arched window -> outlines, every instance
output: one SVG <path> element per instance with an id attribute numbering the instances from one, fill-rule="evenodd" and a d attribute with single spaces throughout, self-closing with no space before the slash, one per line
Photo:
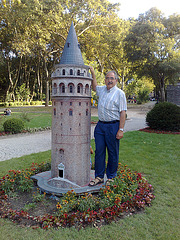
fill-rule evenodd
<path id="1" fill-rule="evenodd" d="M 80 70 L 78 70 L 77 73 L 78 76 L 80 76 Z"/>
<path id="2" fill-rule="evenodd" d="M 77 86 L 77 93 L 79 93 L 83 94 L 83 86 L 80 82 Z"/>
<path id="3" fill-rule="evenodd" d="M 57 94 L 57 85 L 58 84 L 54 83 L 53 90 L 54 94 Z"/>
<path id="4" fill-rule="evenodd" d="M 54 108 L 54 116 L 56 116 L 56 108 Z"/>
<path id="5" fill-rule="evenodd" d="M 62 70 L 62 75 L 65 75 L 65 69 Z"/>
<path id="6" fill-rule="evenodd" d="M 73 75 L 73 69 L 70 69 L 70 75 Z"/>
<path id="7" fill-rule="evenodd" d="M 89 94 L 89 86 L 90 85 L 86 84 L 85 89 L 85 94 Z"/>
<path id="8" fill-rule="evenodd" d="M 69 92 L 70 93 L 74 93 L 74 84 L 70 83 L 68 86 Z"/>
<path id="9" fill-rule="evenodd" d="M 88 116 L 88 109 L 86 109 L 86 116 Z"/>
<path id="10" fill-rule="evenodd" d="M 61 93 L 65 93 L 65 87 L 64 83 L 60 83 L 59 86 L 59 92 Z"/>

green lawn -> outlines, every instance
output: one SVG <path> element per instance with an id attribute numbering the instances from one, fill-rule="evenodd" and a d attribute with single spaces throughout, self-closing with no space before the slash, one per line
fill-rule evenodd
<path id="1" fill-rule="evenodd" d="M 5 108 L 0 108 L 0 131 L 4 131 L 3 126 L 3 124 L 7 119 L 12 118 L 20 118 L 23 120 L 24 120 L 25 125 L 25 129 L 34 128 L 44 128 L 51 127 L 52 117 L 52 107 L 43 107 L 45 106 L 39 107 L 30 106 L 28 107 L 17 107 L 11 108 L 12 112 L 12 115 L 10 116 L 3 116 L 3 113 Z M 93 121 L 98 121 L 98 117 L 96 117 L 92 116 L 91 119 Z M 29 121 L 26 120 L 28 119 Z"/>
<path id="2" fill-rule="evenodd" d="M 156 198 L 152 201 L 152 206 L 146 208 L 146 210 L 142 213 L 127 217 L 117 222 L 112 223 L 99 229 L 89 227 L 85 229 L 78 230 L 73 228 L 68 229 L 50 230 L 46 231 L 41 229 L 22 228 L 8 220 L 0 219 L 1 240 L 14 239 L 24 239 L 28 240 L 33 239 L 37 240 L 50 239 L 65 239 L 69 240 L 73 239 L 84 240 L 88 239 L 119 240 L 180 240 L 180 226 L 179 222 L 180 212 L 179 204 L 180 194 L 179 187 L 180 185 L 179 168 L 180 150 L 179 152 L 180 139 L 180 135 L 153 134 L 135 131 L 125 133 L 120 145 L 120 163 L 128 165 L 130 169 L 143 173 L 154 188 L 154 193 Z M 15 159 L 0 162 L 0 177 L 4 175 L 10 169 L 21 169 L 27 167 L 33 162 L 50 161 L 50 151 L 42 153 L 34 154 Z M 92 145 L 94 149 L 94 141 L 92 140 Z"/>

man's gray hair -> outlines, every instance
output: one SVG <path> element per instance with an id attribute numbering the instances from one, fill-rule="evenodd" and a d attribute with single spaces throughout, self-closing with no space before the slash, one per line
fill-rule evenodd
<path id="1" fill-rule="evenodd" d="M 107 75 L 107 74 L 112 73 L 110 72 L 114 73 L 115 79 L 119 80 L 119 78 L 116 72 L 117 71 L 111 70 L 107 72 L 105 78 Z"/>

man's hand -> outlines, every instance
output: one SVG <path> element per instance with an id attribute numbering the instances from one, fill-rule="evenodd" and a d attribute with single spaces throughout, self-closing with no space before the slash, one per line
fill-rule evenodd
<path id="1" fill-rule="evenodd" d="M 119 130 L 118 131 L 116 135 L 116 138 L 120 140 L 121 139 L 123 138 L 123 131 Z"/>

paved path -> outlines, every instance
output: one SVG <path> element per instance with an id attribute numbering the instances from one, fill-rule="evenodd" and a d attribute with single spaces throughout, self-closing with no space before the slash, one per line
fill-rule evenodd
<path id="1" fill-rule="evenodd" d="M 19 157 L 30 154 L 35 153 L 46 151 L 51 149 L 51 131 L 44 131 L 42 132 L 32 133 L 20 134 L 5 136 L 1 136 L 0 139 L 0 161 L 4 161 L 10 159 Z M 127 114 L 127 116 L 128 120 L 126 121 L 125 128 L 125 132 L 130 131 L 138 130 L 142 128 L 146 127 L 145 119 L 146 113 L 151 106 L 151 105 L 144 109 L 142 108 L 135 109 L 133 108 L 128 109 Z M 92 126 L 91 131 L 91 135 L 92 139 L 94 137 L 93 133 L 94 129 L 95 126 Z M 92 115 L 97 115 L 97 111 L 96 111 L 92 109 Z"/>

